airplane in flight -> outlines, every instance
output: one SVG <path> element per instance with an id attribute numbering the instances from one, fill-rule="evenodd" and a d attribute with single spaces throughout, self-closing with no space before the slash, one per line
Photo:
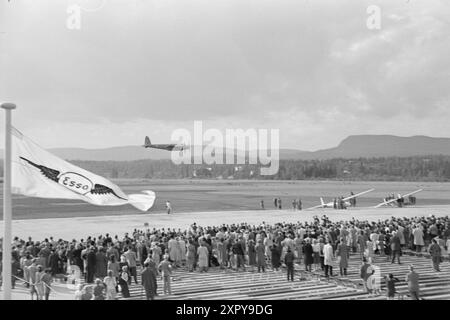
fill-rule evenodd
<path id="1" fill-rule="evenodd" d="M 170 151 L 182 151 L 186 149 L 186 146 L 183 144 L 152 144 L 149 137 L 147 135 L 145 138 L 145 144 L 142 146 L 145 148 L 153 148 L 165 150 Z"/>
<path id="2" fill-rule="evenodd" d="M 408 197 L 419 192 L 423 191 L 423 189 L 419 189 L 417 190 L 412 192 L 404 195 L 403 196 L 399 194 L 398 195 L 398 196 L 388 200 L 389 199 L 383 199 L 385 200 L 381 203 L 375 206 L 374 208 L 378 208 L 383 206 L 385 205 L 389 205 L 394 206 L 396 202 L 397 204 L 400 208 L 403 200 L 404 202 L 404 198 L 407 197 Z M 400 199 L 400 203 L 399 201 Z"/>
<path id="3" fill-rule="evenodd" d="M 352 206 L 351 200 L 357 197 L 370 192 L 374 191 L 376 189 L 372 189 L 356 194 L 350 196 L 342 199 L 343 202 L 345 207 L 349 207 Z M 334 201 L 326 203 L 324 202 L 323 198 L 320 198 L 321 202 L 321 204 L 310 208 L 305 209 L 308 210 L 309 210 L 321 208 L 333 208 L 336 206 L 335 205 Z"/>

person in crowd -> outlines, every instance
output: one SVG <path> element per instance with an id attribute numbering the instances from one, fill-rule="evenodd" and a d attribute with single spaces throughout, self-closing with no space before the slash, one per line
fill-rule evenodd
<path id="1" fill-rule="evenodd" d="M 442 257 L 441 254 L 441 248 L 437 242 L 437 240 L 435 239 L 433 239 L 431 244 L 428 249 L 428 252 L 431 256 L 431 258 L 434 270 L 438 272 L 440 272 L 440 265 Z"/>
<path id="2" fill-rule="evenodd" d="M 179 237 L 177 238 L 178 244 L 178 248 L 179 252 L 178 256 L 180 260 L 179 262 L 181 266 L 185 266 L 186 264 L 186 248 L 187 250 L 186 243 L 184 237 Z"/>
<path id="3" fill-rule="evenodd" d="M 91 246 L 86 256 L 86 282 L 90 284 L 94 282 L 94 278 L 96 270 L 96 259 L 95 248 Z"/>
<path id="4" fill-rule="evenodd" d="M 367 244 L 365 239 L 364 238 L 364 232 L 361 230 L 358 235 L 357 238 L 357 242 L 358 250 L 360 255 L 360 259 L 363 259 L 364 255 L 364 253 L 366 250 L 366 246 Z"/>
<path id="5" fill-rule="evenodd" d="M 333 248 L 329 240 L 327 239 L 323 249 L 324 259 L 325 274 L 326 278 L 333 277 L 333 273 L 334 255 Z"/>
<path id="6" fill-rule="evenodd" d="M 154 300 L 154 291 L 155 293 L 154 286 L 156 279 L 152 271 L 150 270 L 148 261 L 144 264 L 144 268 L 141 274 L 141 278 L 142 284 L 143 285 L 147 300 Z"/>
<path id="7" fill-rule="evenodd" d="M 111 271 L 112 273 L 112 275 L 115 279 L 116 283 L 115 287 L 116 289 L 116 293 L 118 290 L 118 284 L 121 271 L 122 268 L 121 268 L 120 264 L 116 261 L 116 257 L 115 255 L 111 255 L 110 257 L 110 261 L 108 262 L 107 269 Z"/>
<path id="8" fill-rule="evenodd" d="M 249 240 L 248 245 L 248 263 L 250 267 L 253 273 L 257 264 L 256 259 L 256 254 L 255 241 L 253 240 Z"/>
<path id="9" fill-rule="evenodd" d="M 81 300 L 94 300 L 93 290 L 93 286 L 91 285 L 86 285 L 83 289 L 81 296 Z"/>
<path id="10" fill-rule="evenodd" d="M 95 272 L 95 276 L 102 279 L 107 276 L 108 264 L 108 259 L 104 249 L 103 246 L 99 248 L 97 253 L 96 254 L 96 259 L 95 268 L 96 268 Z"/>
<path id="11" fill-rule="evenodd" d="M 266 263 L 265 246 L 264 247 L 263 242 L 260 238 L 258 241 L 258 243 L 255 248 L 256 252 L 256 256 L 258 269 L 258 273 L 263 272 L 265 272 Z"/>
<path id="12" fill-rule="evenodd" d="M 156 265 L 159 265 L 161 259 L 162 253 L 162 249 L 159 244 L 159 242 L 155 242 L 151 247 L 152 254 L 152 258 Z"/>
<path id="13" fill-rule="evenodd" d="M 447 250 L 449 262 L 450 260 L 450 235 L 449 235 L 446 241 L 445 246 L 446 250 Z M 447 229 L 450 230 L 450 228 Z"/>
<path id="14" fill-rule="evenodd" d="M 157 289 L 157 278 L 158 274 L 157 267 L 156 263 L 154 262 L 152 258 L 148 258 L 146 261 L 147 265 L 148 263 L 148 268 L 151 274 L 150 275 L 150 279 L 152 282 L 151 287 L 153 296 L 158 296 Z"/>
<path id="15" fill-rule="evenodd" d="M 243 271 L 245 271 L 245 246 L 244 241 L 242 237 L 241 237 L 235 242 L 234 247 L 234 252 L 236 255 L 236 271 L 240 271 L 239 270 L 242 266 Z"/>
<path id="16" fill-rule="evenodd" d="M 366 287 L 369 294 L 371 296 L 376 294 L 376 282 L 377 280 L 375 274 L 375 270 L 370 268 L 368 270 L 368 277 L 366 283 Z"/>
<path id="17" fill-rule="evenodd" d="M 203 241 L 202 242 L 201 240 L 200 245 L 197 250 L 198 260 L 199 271 L 202 272 L 206 272 L 208 271 L 209 263 L 209 254 L 208 250 L 205 245 Z"/>
<path id="18" fill-rule="evenodd" d="M 425 245 L 424 240 L 424 234 L 421 226 L 419 224 L 413 231 L 414 241 L 414 245 L 416 248 L 416 252 L 420 253 L 421 252 L 424 245 Z"/>
<path id="19" fill-rule="evenodd" d="M 391 273 L 387 276 L 386 277 L 386 285 L 387 291 L 386 290 L 387 300 L 393 300 L 395 297 L 396 292 L 395 283 L 400 281 L 398 278 L 394 277 L 395 276 Z"/>
<path id="20" fill-rule="evenodd" d="M 44 291 L 45 285 L 43 281 L 43 277 L 45 273 L 44 267 L 42 265 L 38 265 L 40 266 L 37 266 L 37 270 L 36 277 L 35 286 L 37 294 L 37 299 L 39 300 L 43 300 L 45 296 L 45 292 Z"/>
<path id="21" fill-rule="evenodd" d="M 122 267 L 122 270 L 119 277 L 119 284 L 121 293 L 123 298 L 129 298 L 130 296 L 129 287 L 128 285 L 130 276 L 129 275 L 128 268 L 126 265 Z"/>
<path id="22" fill-rule="evenodd" d="M 313 239 L 312 247 L 313 251 L 313 256 L 314 270 L 312 271 L 317 271 L 319 270 L 320 260 L 320 255 L 321 247 L 319 242 L 317 239 Z"/>
<path id="23" fill-rule="evenodd" d="M 129 247 L 125 250 L 127 251 L 123 254 L 126 259 L 129 268 L 129 272 L 130 276 L 129 279 L 129 283 L 130 285 L 132 280 L 131 277 L 135 278 L 134 279 L 136 284 L 138 284 L 137 277 L 137 260 L 136 253 L 133 251 L 132 251 L 131 247 Z"/>
<path id="24" fill-rule="evenodd" d="M 312 265 L 314 261 L 313 254 L 313 249 L 309 239 L 305 239 L 304 252 L 305 271 L 312 271 Z"/>
<path id="25" fill-rule="evenodd" d="M 59 270 L 60 260 L 58 253 L 54 250 L 52 250 L 48 258 L 49 262 L 48 264 L 51 271 L 51 275 L 54 277 L 62 272 Z"/>
<path id="26" fill-rule="evenodd" d="M 303 236 L 302 229 L 300 229 L 296 234 L 295 238 L 294 239 L 295 253 L 297 260 L 298 263 L 301 264 L 303 255 Z"/>
<path id="27" fill-rule="evenodd" d="M 337 248 L 336 253 L 336 255 L 338 258 L 340 270 L 340 275 L 343 276 L 347 276 L 348 260 L 350 257 L 350 252 L 349 252 L 347 244 L 344 242 L 344 238 L 340 238 Z"/>
<path id="28" fill-rule="evenodd" d="M 49 268 L 47 268 L 41 278 L 41 280 L 44 286 L 44 300 L 49 300 L 49 298 L 51 291 L 51 285 L 53 280 L 52 275 L 52 270 Z"/>
<path id="29" fill-rule="evenodd" d="M 82 300 L 82 298 L 84 286 L 83 284 L 78 284 L 77 289 L 75 292 L 75 295 L 74 300 Z"/>
<path id="30" fill-rule="evenodd" d="M 102 280 L 98 278 L 96 279 L 95 280 L 95 285 L 93 288 L 94 301 L 95 300 L 105 300 L 105 294 L 104 296 L 105 286 Z"/>
<path id="31" fill-rule="evenodd" d="M 406 283 L 407 281 L 410 298 L 413 300 L 420 300 L 419 274 L 414 270 L 414 266 L 410 264 L 409 270 L 410 270 L 407 274 L 405 278 Z"/>
<path id="32" fill-rule="evenodd" d="M 33 258 L 32 257 L 29 251 L 26 251 L 24 255 L 21 257 L 20 262 L 20 267 L 23 271 L 23 275 L 25 282 L 26 287 L 29 288 L 30 286 L 30 282 L 29 284 L 30 279 L 30 275 L 28 269 L 28 268 L 32 263 Z"/>
<path id="33" fill-rule="evenodd" d="M 397 232 L 394 231 L 392 234 L 393 234 L 393 236 L 390 241 L 391 245 L 392 254 L 392 258 L 391 263 L 393 264 L 395 261 L 395 257 L 397 257 L 398 263 L 399 264 L 401 264 L 400 259 L 401 253 L 402 255 L 401 246 L 401 242 Z"/>
<path id="34" fill-rule="evenodd" d="M 368 289 L 371 289 L 370 293 L 374 294 L 375 295 L 381 295 L 381 280 L 382 280 L 380 267 L 374 264 L 371 258 L 369 261 L 370 265 L 368 269 L 367 270 L 367 274 L 369 274 L 369 278 L 367 279 L 367 283 Z"/>
<path id="35" fill-rule="evenodd" d="M 370 275 L 368 272 L 369 266 L 370 268 L 370 263 L 368 263 L 368 261 L 364 256 L 363 261 L 363 263 L 360 269 L 360 277 L 362 280 L 364 289 L 366 292 L 370 292 L 369 291 L 367 287 L 367 281 Z"/>
<path id="36" fill-rule="evenodd" d="M 36 299 L 40 299 L 39 298 L 36 288 L 36 276 L 38 272 L 38 269 L 37 260 L 35 257 L 32 261 L 31 265 L 28 268 L 29 279 L 30 287 L 31 300 L 34 300 L 34 295 L 36 292 Z"/>
<path id="37" fill-rule="evenodd" d="M 171 281 L 172 267 L 170 262 L 169 261 L 169 257 L 166 253 L 166 255 L 164 255 L 164 260 L 159 264 L 158 268 L 161 272 L 163 279 L 163 290 L 164 294 L 168 294 L 170 295 L 172 294 L 171 287 Z"/>
<path id="38" fill-rule="evenodd" d="M 294 281 L 294 262 L 295 258 L 294 254 L 291 249 L 292 248 L 288 248 L 285 257 L 285 263 L 287 270 L 287 280 L 290 281 Z"/>
<path id="39" fill-rule="evenodd" d="M 370 239 L 366 241 L 366 253 L 365 255 L 367 259 L 373 259 L 375 256 L 374 248 L 374 244 Z"/>
<path id="40" fill-rule="evenodd" d="M 103 280 L 104 285 L 105 283 L 106 290 L 105 288 L 106 294 L 106 300 L 116 300 L 117 288 L 117 278 L 112 269 L 108 269 L 107 274 L 107 275 Z M 115 257 L 111 258 L 115 260 Z"/>
<path id="41" fill-rule="evenodd" d="M 196 248 L 194 244 L 193 240 L 189 240 L 189 244 L 186 253 L 186 258 L 188 269 L 189 272 L 193 272 L 195 268 L 196 258 L 197 253 L 196 252 Z"/>
<path id="42" fill-rule="evenodd" d="M 181 260 L 178 256 L 179 255 L 178 244 L 177 239 L 176 241 L 175 236 L 172 235 L 169 241 L 168 240 L 168 245 L 169 261 L 173 263 L 176 268 L 178 266 L 177 263 L 180 259 Z"/>
<path id="43" fill-rule="evenodd" d="M 271 249 L 271 257 L 272 269 L 275 271 L 279 271 L 279 268 L 281 264 L 280 261 L 281 257 L 281 253 L 277 245 L 277 244 L 274 243 Z"/>

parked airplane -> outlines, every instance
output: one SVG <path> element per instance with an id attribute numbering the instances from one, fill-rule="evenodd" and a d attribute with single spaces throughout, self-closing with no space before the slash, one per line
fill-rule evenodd
<path id="1" fill-rule="evenodd" d="M 348 207 L 352 205 L 351 200 L 357 197 L 370 192 L 374 191 L 376 189 L 371 189 L 366 191 L 341 199 L 344 203 L 345 207 Z M 307 210 L 321 208 L 333 208 L 336 206 L 335 205 L 334 201 L 326 203 L 324 202 L 323 198 L 320 198 L 321 202 L 321 204 L 307 209 Z"/>
<path id="2" fill-rule="evenodd" d="M 384 201 L 373 208 L 378 208 L 385 205 L 390 205 L 395 203 L 396 201 L 397 203 L 397 204 L 400 208 L 403 204 L 404 198 L 412 195 L 422 191 L 424 189 L 420 189 L 404 195 L 403 196 L 399 194 L 398 195 L 396 198 L 389 199 L 391 200 L 384 199 Z"/>
<path id="3" fill-rule="evenodd" d="M 166 150 L 171 151 L 182 151 L 186 149 L 186 146 L 184 145 L 172 144 L 152 144 L 149 137 L 147 135 L 145 138 L 145 143 L 143 146 L 143 147 L 148 148 L 153 148 Z"/>

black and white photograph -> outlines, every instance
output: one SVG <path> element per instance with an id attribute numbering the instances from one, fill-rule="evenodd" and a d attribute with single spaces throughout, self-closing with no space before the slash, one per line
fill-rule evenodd
<path id="1" fill-rule="evenodd" d="M 439 0 L 0 0 L 0 273 L 0 301 L 139 300 L 163 310 L 169 316 L 204 318 L 244 316 L 269 317 L 279 314 L 281 305 L 299 309 L 299 300 L 324 301 L 409 300 L 450 300 L 450 1 Z"/>

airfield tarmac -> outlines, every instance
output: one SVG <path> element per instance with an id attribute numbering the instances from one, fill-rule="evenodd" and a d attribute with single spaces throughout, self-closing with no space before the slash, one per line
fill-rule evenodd
<path id="1" fill-rule="evenodd" d="M 357 207 L 372 207 L 379 203 L 389 194 L 406 193 L 422 188 L 425 190 L 417 195 L 417 205 L 425 206 L 444 205 L 450 205 L 450 183 L 395 182 L 302 181 L 251 180 L 154 180 L 144 179 L 140 180 L 119 180 L 115 181 L 126 194 L 139 193 L 143 190 L 154 190 L 157 196 L 155 204 L 149 213 L 165 213 L 165 201 L 170 200 L 175 213 L 186 212 L 245 211 L 260 210 L 260 200 L 264 200 L 266 209 L 273 209 L 273 198 L 278 197 L 282 198 L 283 209 L 291 208 L 293 199 L 302 198 L 303 208 L 311 207 L 320 203 L 320 196 L 327 202 L 338 196 L 348 196 L 352 190 L 355 194 L 375 187 L 374 191 L 357 198 Z M 134 215 L 140 212 L 131 206 L 102 207 L 91 205 L 82 201 L 30 198 L 22 196 L 13 196 L 13 219 L 61 218 L 124 215 Z M 0 220 L 2 217 L 2 209 L 0 205 Z M 4 194 L 0 188 L 0 198 Z"/>
<path id="2" fill-rule="evenodd" d="M 30 236 L 36 239 L 41 239 L 51 236 L 64 239 L 85 238 L 89 235 L 96 236 L 107 233 L 121 236 L 126 232 L 132 232 L 134 228 L 143 229 L 146 222 L 150 228 L 185 228 L 194 222 L 201 225 L 214 225 L 247 222 L 252 224 L 282 222 L 312 221 L 314 216 L 326 214 L 333 220 L 366 219 L 372 221 L 391 217 L 418 216 L 433 214 L 437 216 L 447 216 L 450 212 L 450 184 L 444 183 L 390 182 L 297 181 L 247 181 L 193 180 L 122 180 L 116 182 L 127 194 L 149 189 L 157 193 L 157 204 L 147 213 L 141 213 L 131 206 L 99 207 L 82 202 L 50 199 L 40 199 L 15 196 L 13 200 L 13 235 L 24 238 Z M 323 209 L 295 211 L 291 210 L 291 201 L 301 196 L 303 208 L 318 205 L 320 196 L 329 201 L 335 196 L 347 195 L 352 191 L 357 193 L 374 187 L 376 190 L 357 199 L 357 207 L 346 210 Z M 400 192 L 404 193 L 423 188 L 423 192 L 417 194 L 417 207 L 396 208 L 386 207 L 376 209 L 370 208 L 379 203 L 387 194 Z M 275 196 L 283 199 L 283 210 L 273 210 L 273 200 Z M 174 214 L 168 216 L 163 207 L 166 200 L 170 200 L 174 208 Z M 259 201 L 264 198 L 266 210 L 259 210 Z M 3 233 L 3 221 L 0 221 L 0 234 Z"/>
<path id="3" fill-rule="evenodd" d="M 29 236 L 36 240 L 42 240 L 51 236 L 57 239 L 61 238 L 66 240 L 79 239 L 89 236 L 97 237 L 102 234 L 108 233 L 113 236 L 118 234 L 121 238 L 126 232 L 130 233 L 135 229 L 146 230 L 145 224 L 148 223 L 148 228 L 178 228 L 185 229 L 195 222 L 202 226 L 208 226 L 246 222 L 250 224 L 272 223 L 283 222 L 312 221 L 314 216 L 326 215 L 333 221 L 350 220 L 354 217 L 359 220 L 377 221 L 387 219 L 393 216 L 398 217 L 410 217 L 427 215 L 446 216 L 450 214 L 450 205 L 443 206 L 394 208 L 355 208 L 344 210 L 338 210 L 330 209 L 293 211 L 292 209 L 280 210 L 221 211 L 175 213 L 170 215 L 163 213 L 85 217 L 35 219 L 13 220 L 13 235 L 25 239 Z M 0 221 L 0 228 L 3 233 L 3 221 Z"/>

